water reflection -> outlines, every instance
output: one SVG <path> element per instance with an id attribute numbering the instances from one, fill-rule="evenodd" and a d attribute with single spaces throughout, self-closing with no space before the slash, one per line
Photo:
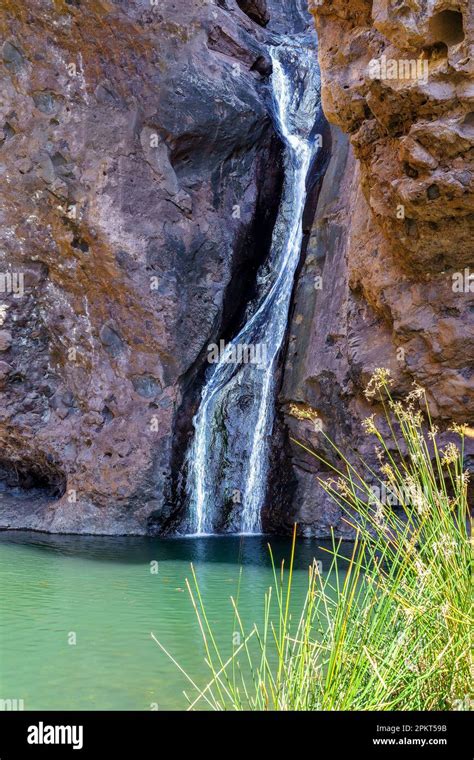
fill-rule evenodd
<path id="1" fill-rule="evenodd" d="M 284 559 L 288 564 L 291 553 L 291 539 L 272 536 L 208 536 L 188 538 L 159 538 L 130 536 L 124 537 L 66 535 L 54 535 L 24 531 L 2 531 L 0 535 L 0 543 L 23 545 L 40 552 L 48 551 L 65 556 L 75 556 L 96 561 L 141 564 L 156 561 L 177 561 L 197 564 L 202 563 L 228 563 L 233 565 L 271 567 L 269 544 L 277 565 Z M 310 565 L 314 559 L 322 561 L 324 566 L 328 565 L 330 558 L 327 552 L 333 550 L 331 541 L 302 538 L 298 538 L 295 553 L 295 569 L 303 569 Z M 347 557 L 351 556 L 352 542 L 342 542 L 339 553 Z"/>

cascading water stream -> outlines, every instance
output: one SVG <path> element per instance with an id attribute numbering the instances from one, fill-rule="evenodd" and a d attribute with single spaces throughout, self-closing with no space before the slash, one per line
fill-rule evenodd
<path id="1" fill-rule="evenodd" d="M 300 256 L 303 235 L 302 221 L 306 198 L 306 182 L 309 169 L 317 149 L 313 133 L 320 110 L 320 81 L 315 48 L 304 40 L 284 39 L 281 44 L 270 49 L 273 65 L 271 81 L 275 124 L 285 146 L 285 177 L 282 197 L 273 233 L 270 255 L 258 278 L 259 297 L 249 306 L 244 327 L 226 347 L 219 359 L 208 371 L 198 411 L 193 421 L 195 434 L 187 456 L 188 531 L 193 534 L 213 533 L 216 529 L 244 533 L 261 533 L 261 511 L 266 494 L 269 445 L 275 414 L 275 376 L 278 355 L 285 336 L 294 277 Z M 258 355 L 259 362 L 251 361 Z"/>

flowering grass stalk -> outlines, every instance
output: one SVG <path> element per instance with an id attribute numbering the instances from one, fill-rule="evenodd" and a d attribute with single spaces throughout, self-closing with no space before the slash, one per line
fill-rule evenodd
<path id="1" fill-rule="evenodd" d="M 209 671 L 208 684 L 199 685 L 186 673 L 195 695 L 188 698 L 189 709 L 240 710 L 439 710 L 468 709 L 471 703 L 472 559 L 467 498 L 468 476 L 463 470 L 464 428 L 456 425 L 451 430 L 459 439 L 459 447 L 452 442 L 440 449 L 437 443 L 438 432 L 431 421 L 423 389 L 417 388 L 402 402 L 392 399 L 388 371 L 377 370 L 366 391 L 368 398 L 378 395 L 384 407 L 392 440 L 385 440 L 373 416 L 365 422 L 366 432 L 376 438 L 380 467 L 377 473 L 362 462 L 360 471 L 334 446 L 342 465 L 336 471 L 337 478 L 322 484 L 329 495 L 342 507 L 357 536 L 351 558 L 345 559 L 334 539 L 329 572 L 321 574 L 315 561 L 309 569 L 306 599 L 296 615 L 291 602 L 296 525 L 288 574 L 277 569 L 272 557 L 274 580 L 263 601 L 263 623 L 246 629 L 239 614 L 238 604 L 231 599 L 241 643 L 226 654 L 221 651 L 207 617 L 194 569 L 187 585 L 203 639 Z M 394 509 L 378 496 L 389 492 L 400 505 Z"/>

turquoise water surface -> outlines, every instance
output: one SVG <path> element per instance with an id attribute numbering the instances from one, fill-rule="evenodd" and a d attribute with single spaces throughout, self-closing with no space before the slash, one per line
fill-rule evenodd
<path id="1" fill-rule="evenodd" d="M 207 670 L 198 625 L 184 581 L 190 574 L 190 562 L 194 564 L 209 617 L 225 652 L 231 654 L 234 623 L 230 597 L 237 596 L 241 574 L 239 607 L 244 623 L 262 622 L 263 596 L 273 578 L 266 537 L 210 537 L 171 539 L 58 536 L 21 532 L 1 532 L 0 537 L 0 699 L 22 699 L 25 710 L 185 709 L 187 704 L 182 690 L 193 693 L 184 677 L 151 638 L 151 631 L 200 685 L 206 683 Z M 308 568 L 314 556 L 328 566 L 328 555 L 319 548 L 324 542 L 299 539 L 297 543 L 293 600 L 296 608 L 305 595 Z M 290 556 L 290 541 L 270 538 L 277 562 Z"/>

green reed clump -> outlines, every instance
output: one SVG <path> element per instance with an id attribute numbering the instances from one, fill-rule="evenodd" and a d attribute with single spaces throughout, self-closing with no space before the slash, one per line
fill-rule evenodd
<path id="1" fill-rule="evenodd" d="M 367 433 L 376 437 L 380 472 L 374 472 L 363 461 L 357 470 L 333 443 L 342 464 L 331 481 L 320 481 L 329 495 L 342 507 L 357 536 L 350 560 L 341 556 L 334 540 L 329 572 L 321 575 L 316 562 L 309 568 L 307 596 L 296 616 L 291 604 L 296 528 L 288 573 L 277 569 L 272 557 L 274 580 L 263 601 L 263 624 L 245 628 L 235 599 L 230 599 L 242 642 L 226 654 L 221 650 L 208 619 L 194 570 L 187 585 L 203 639 L 209 671 L 208 684 L 199 685 L 176 663 L 196 692 L 188 697 L 189 709 L 280 710 L 437 710 L 470 709 L 472 604 L 471 553 L 467 496 L 468 476 L 463 469 L 464 427 L 453 426 L 452 431 L 459 439 L 459 445 L 450 442 L 441 450 L 437 443 L 438 432 L 431 420 L 423 389 L 416 387 L 403 402 L 393 400 L 390 390 L 391 380 L 387 370 L 377 370 L 365 391 L 368 397 L 378 395 L 384 406 L 391 440 L 386 440 L 373 416 L 364 422 Z M 380 493 L 389 493 L 399 504 L 397 510 L 387 506 Z"/>

